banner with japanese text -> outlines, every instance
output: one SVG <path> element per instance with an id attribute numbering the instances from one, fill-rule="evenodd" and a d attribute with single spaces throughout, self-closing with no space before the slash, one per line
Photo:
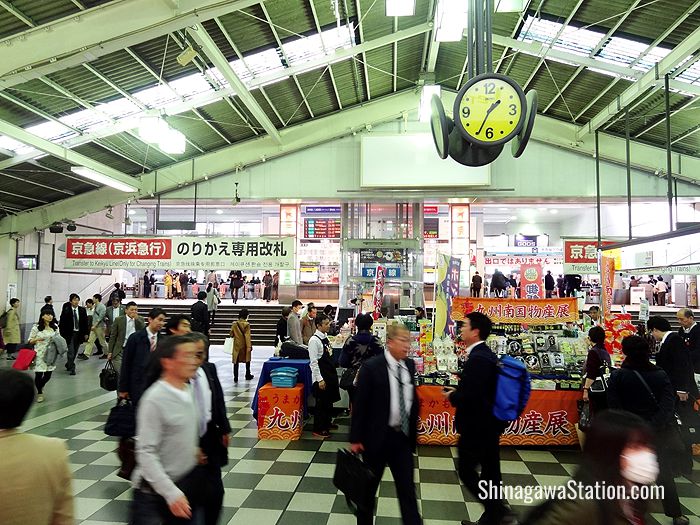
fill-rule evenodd
<path id="1" fill-rule="evenodd" d="M 385 282 L 385 269 L 383 266 L 379 265 L 376 270 L 375 284 L 373 294 L 373 309 L 372 314 L 374 319 L 376 320 L 380 318 L 383 299 L 383 294 Z"/>
<path id="2" fill-rule="evenodd" d="M 538 325 L 548 325 L 569 322 L 574 322 L 578 320 L 577 298 L 523 299 L 499 298 L 484 298 L 458 297 L 453 300 L 452 311 L 452 319 L 456 321 L 463 320 L 468 313 L 475 311 L 486 314 L 495 323 Z"/>
<path id="3" fill-rule="evenodd" d="M 258 390 L 258 438 L 273 440 L 297 440 L 302 436 L 303 418 L 302 414 L 304 387 L 301 383 L 291 388 L 274 387 L 270 382 Z"/>
<path id="4" fill-rule="evenodd" d="M 254 237 L 232 238 L 228 237 L 144 236 L 114 236 L 104 237 L 66 236 L 66 268 L 80 268 L 155 269 L 161 268 L 226 270 L 230 269 L 251 270 L 282 270 L 294 268 L 295 238 L 290 236 L 270 237 Z"/>
<path id="5" fill-rule="evenodd" d="M 525 299 L 540 299 L 544 298 L 543 273 L 542 265 L 529 264 L 520 266 L 520 283 L 521 289 L 520 296 Z"/>
<path id="6" fill-rule="evenodd" d="M 581 398 L 580 391 L 545 391 L 533 390 L 529 400 L 521 416 L 510 424 L 500 438 L 500 445 L 521 446 L 531 445 L 542 446 L 578 445 L 578 438 L 575 426 L 578 421 L 577 403 Z M 435 445 L 452 446 L 457 444 L 459 437 L 455 427 L 455 409 L 443 396 L 441 386 L 421 385 L 416 388 L 418 405 L 417 443 L 424 445 Z"/>
<path id="7" fill-rule="evenodd" d="M 598 261 L 597 240 L 591 239 L 578 239 L 574 240 L 564 240 L 564 274 L 599 274 Z M 602 247 L 609 246 L 616 243 L 615 241 L 605 240 L 600 243 Z"/>
<path id="8" fill-rule="evenodd" d="M 612 310 L 614 289 L 615 267 L 615 262 L 612 257 L 602 256 L 601 261 L 601 306 L 603 319 L 606 320 L 610 317 Z"/>
<path id="9" fill-rule="evenodd" d="M 558 265 L 563 263 L 563 259 L 561 256 L 553 255 L 514 255 L 510 254 L 502 255 L 489 254 L 484 256 L 484 264 L 492 266 L 497 265 L 515 266 L 525 264 L 534 264 L 542 266 Z"/>
<path id="10" fill-rule="evenodd" d="M 454 335 L 454 323 L 451 317 L 452 303 L 453 299 L 459 295 L 460 276 L 461 268 L 461 259 L 457 257 L 451 257 L 445 254 L 437 254 L 437 272 L 438 274 L 436 283 L 437 287 L 436 294 L 434 326 L 434 334 L 439 337 L 446 335 Z"/>

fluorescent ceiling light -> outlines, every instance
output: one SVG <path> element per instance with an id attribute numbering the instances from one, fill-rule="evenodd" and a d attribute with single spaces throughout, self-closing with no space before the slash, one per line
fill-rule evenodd
<path id="1" fill-rule="evenodd" d="M 398 17 L 399 16 L 413 16 L 415 13 L 415 0 L 386 0 L 386 16 Z"/>
<path id="2" fill-rule="evenodd" d="M 431 114 L 431 102 L 433 95 L 441 96 L 441 85 L 429 85 L 427 84 L 423 86 L 419 107 L 420 121 L 422 122 L 426 122 L 430 120 Z"/>
<path id="3" fill-rule="evenodd" d="M 438 42 L 460 41 L 467 26 L 467 2 L 463 0 L 439 0 L 435 18 L 435 40 Z"/>
<path id="4" fill-rule="evenodd" d="M 186 149 L 186 138 L 180 131 L 167 127 L 167 129 L 161 137 L 158 143 L 159 147 L 164 153 L 173 154 L 183 154 Z"/>
<path id="5" fill-rule="evenodd" d="M 165 134 L 167 134 L 169 128 L 167 124 L 160 116 L 154 115 L 145 115 L 140 118 L 138 132 L 139 137 L 146 142 L 153 144 L 158 144 L 163 138 Z"/>
<path id="6" fill-rule="evenodd" d="M 221 209 L 217 209 L 216 212 L 216 214 L 220 215 L 223 214 L 223 210 Z"/>
<path id="7" fill-rule="evenodd" d="M 522 12 L 524 9 L 524 0 L 496 0 L 495 12 Z"/>
<path id="8" fill-rule="evenodd" d="M 124 192 L 131 193 L 137 192 L 137 188 L 122 182 L 116 180 L 106 175 L 86 167 L 80 166 L 74 166 L 70 168 L 72 172 L 84 178 Z"/>

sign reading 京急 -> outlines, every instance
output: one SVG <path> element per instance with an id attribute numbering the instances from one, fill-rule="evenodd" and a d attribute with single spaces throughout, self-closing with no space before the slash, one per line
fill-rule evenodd
<path id="1" fill-rule="evenodd" d="M 227 237 L 145 236 L 121 236 L 97 237 L 67 236 L 66 245 L 66 268 L 135 268 L 140 269 L 175 268 L 192 269 L 199 268 L 216 270 L 236 268 L 246 270 L 285 270 L 294 268 L 295 237 L 257 237 L 231 238 Z"/>

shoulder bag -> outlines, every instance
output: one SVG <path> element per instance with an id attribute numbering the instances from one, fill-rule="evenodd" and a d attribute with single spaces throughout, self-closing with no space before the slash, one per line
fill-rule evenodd
<path id="1" fill-rule="evenodd" d="M 118 387 L 118 373 L 115 368 L 112 361 L 108 360 L 101 372 L 99 377 L 100 383 L 100 387 L 108 391 L 116 391 Z"/>
<path id="2" fill-rule="evenodd" d="M 134 405 L 129 399 L 117 399 L 116 405 L 111 409 L 105 425 L 104 432 L 108 435 L 128 438 L 135 436 L 136 426 L 136 417 Z"/>

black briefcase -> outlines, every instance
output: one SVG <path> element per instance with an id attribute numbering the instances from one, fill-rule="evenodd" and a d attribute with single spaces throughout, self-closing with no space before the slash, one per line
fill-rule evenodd
<path id="1" fill-rule="evenodd" d="M 376 476 L 367 464 L 357 455 L 345 449 L 339 449 L 337 453 L 336 465 L 334 473 L 333 482 L 334 486 L 344 494 L 349 507 L 356 514 L 358 510 L 366 510 L 371 511 L 374 507 L 374 498 L 377 486 Z"/>
<path id="2" fill-rule="evenodd" d="M 108 391 L 116 391 L 118 387 L 118 373 L 115 368 L 111 360 L 108 360 L 105 366 L 100 373 L 100 387 Z"/>
<path id="3" fill-rule="evenodd" d="M 104 431 L 106 435 L 121 437 L 131 437 L 135 436 L 136 422 L 135 408 L 129 399 L 118 399 L 116 405 L 110 411 L 108 418 L 106 422 Z"/>

